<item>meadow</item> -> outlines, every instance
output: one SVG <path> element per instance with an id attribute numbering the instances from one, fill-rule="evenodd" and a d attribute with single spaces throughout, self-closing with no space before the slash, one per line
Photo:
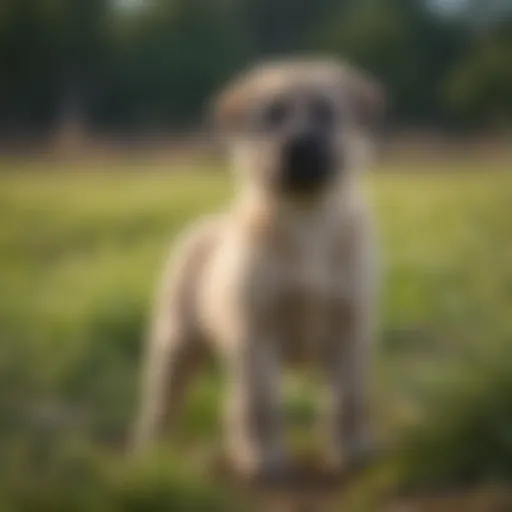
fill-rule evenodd
<path id="1" fill-rule="evenodd" d="M 153 290 L 173 240 L 184 226 L 201 214 L 222 208 L 232 195 L 231 181 L 220 166 L 197 165 L 178 172 L 161 164 L 131 163 L 76 165 L 3 163 L 0 179 L 0 506 L 11 511 L 54 510 L 245 510 L 235 494 L 208 478 L 205 460 L 218 444 L 220 379 L 214 367 L 196 387 L 188 407 L 179 446 L 161 448 L 152 458 L 135 464 L 125 459 L 124 448 L 135 409 L 143 337 Z M 388 163 L 367 176 L 368 191 L 380 227 L 384 267 L 381 328 L 374 373 L 374 422 L 387 454 L 384 461 L 364 474 L 338 498 L 355 500 L 347 510 L 384 510 L 403 493 L 436 493 L 442 490 L 506 487 L 512 480 L 512 158 L 487 163 L 462 157 L 445 162 Z M 287 408 L 290 421 L 296 425 L 298 449 L 308 449 L 307 433 L 316 406 L 307 384 L 291 393 Z"/>

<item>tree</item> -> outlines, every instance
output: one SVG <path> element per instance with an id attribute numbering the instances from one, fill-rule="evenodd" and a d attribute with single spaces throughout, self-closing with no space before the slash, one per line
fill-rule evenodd
<path id="1" fill-rule="evenodd" d="M 434 16 L 419 2 L 400 0 L 367 0 L 360 2 L 353 2 L 350 7 L 338 16 L 332 16 L 325 24 L 319 38 L 319 46 L 345 57 L 372 72 L 383 81 L 390 93 L 395 117 L 399 121 L 407 123 L 437 123 L 445 120 L 441 93 L 446 75 L 453 64 L 464 51 L 466 40 L 464 31 L 454 23 Z"/>
<path id="2" fill-rule="evenodd" d="M 501 26 L 496 28 L 492 31 L 478 34 L 472 49 L 465 58 L 456 62 L 446 81 L 445 88 L 446 105 L 466 124 L 482 123 L 488 126 L 505 125 L 509 127 L 512 123 L 512 22 L 506 22 Z"/>

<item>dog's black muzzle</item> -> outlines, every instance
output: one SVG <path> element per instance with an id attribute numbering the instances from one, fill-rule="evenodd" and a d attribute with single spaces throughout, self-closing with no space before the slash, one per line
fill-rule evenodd
<path id="1" fill-rule="evenodd" d="M 283 146 L 280 180 L 281 189 L 286 192 L 303 194 L 316 191 L 326 184 L 334 171 L 334 166 L 332 150 L 326 137 L 312 132 L 314 133 L 301 133 L 290 138 Z"/>

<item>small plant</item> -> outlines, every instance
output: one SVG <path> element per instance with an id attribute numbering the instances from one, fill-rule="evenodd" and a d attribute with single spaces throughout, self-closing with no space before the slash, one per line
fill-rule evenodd
<path id="1" fill-rule="evenodd" d="M 479 352 L 479 359 L 464 363 L 462 367 L 439 380 L 427 395 L 427 399 L 419 422 L 405 431 L 400 447 L 404 482 L 411 486 L 433 486 L 468 485 L 512 481 L 512 347 L 506 345 L 486 355 Z"/>

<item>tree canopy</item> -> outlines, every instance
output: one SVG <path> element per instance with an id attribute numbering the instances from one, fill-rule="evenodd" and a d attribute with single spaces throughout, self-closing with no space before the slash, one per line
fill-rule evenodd
<path id="1" fill-rule="evenodd" d="M 343 57 L 375 74 L 390 93 L 393 119 L 397 124 L 457 128 L 508 125 L 512 118 L 512 9 L 506 0 L 421 0 L 192 0 L 4 0 L 0 6 L 0 134 L 31 133 L 52 130 L 70 111 L 92 130 L 145 131 L 180 129 L 193 125 L 198 119 L 206 98 L 229 77 L 255 60 L 277 55 L 317 52 Z"/>

